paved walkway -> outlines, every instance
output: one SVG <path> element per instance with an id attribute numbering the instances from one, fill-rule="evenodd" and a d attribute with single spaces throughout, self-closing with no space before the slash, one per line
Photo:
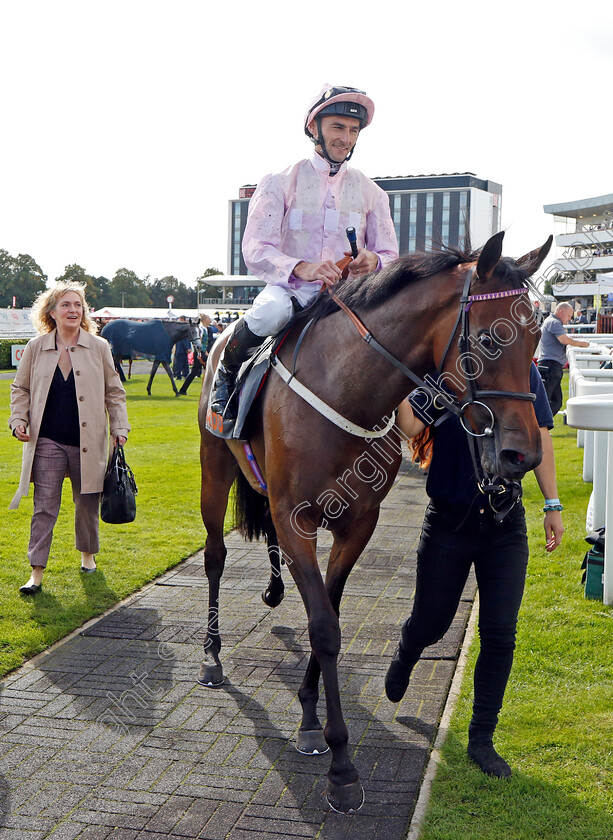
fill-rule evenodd
<path id="1" fill-rule="evenodd" d="M 414 552 L 425 504 L 424 478 L 405 463 L 387 500 L 373 540 L 349 580 L 342 608 L 343 644 L 340 677 L 345 714 L 367 801 L 357 815 L 343 816 L 332 813 L 323 799 L 329 756 L 306 757 L 292 747 L 301 716 L 296 694 L 309 653 L 303 605 L 290 579 L 285 601 L 273 612 L 264 607 L 259 594 L 268 576 L 265 548 L 231 535 L 222 592 L 221 626 L 227 683 L 221 690 L 206 690 L 195 683 L 201 659 L 207 592 L 201 551 L 128 601 L 29 663 L 0 684 L 0 839 L 5 840 L 161 840 L 166 837 L 211 840 L 281 840 L 288 838 L 322 838 L 326 840 L 404 840 L 455 666 L 474 592 L 470 584 L 450 633 L 419 662 L 404 702 L 393 706 L 384 696 L 383 679 L 403 619 L 408 614 L 414 587 Z"/>

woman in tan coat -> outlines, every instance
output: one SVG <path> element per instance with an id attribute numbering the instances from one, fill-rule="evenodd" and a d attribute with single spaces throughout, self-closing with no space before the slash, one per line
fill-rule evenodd
<path id="1" fill-rule="evenodd" d="M 40 335 L 30 341 L 26 347 L 11 390 L 11 413 L 9 424 L 14 436 L 24 443 L 21 481 L 9 508 L 18 508 L 21 497 L 28 494 L 30 481 L 34 482 L 34 505 L 28 554 L 32 572 L 30 579 L 19 591 L 25 595 L 33 595 L 40 591 L 51 544 L 53 530 L 60 508 L 63 479 L 66 474 L 70 475 L 75 505 L 75 527 L 76 547 L 81 553 L 82 572 L 95 572 L 95 555 L 99 549 L 98 533 L 99 503 L 108 455 L 108 428 L 115 445 L 125 443 L 130 428 L 127 417 L 125 392 L 114 367 L 108 342 L 96 335 L 96 327 L 90 316 L 82 285 L 72 282 L 62 282 L 40 294 L 33 306 L 31 318 Z"/>

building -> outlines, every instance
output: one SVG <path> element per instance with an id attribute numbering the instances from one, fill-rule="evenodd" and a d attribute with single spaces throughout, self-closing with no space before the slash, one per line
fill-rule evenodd
<path id="1" fill-rule="evenodd" d="M 553 268 L 556 273 L 552 278 L 552 292 L 557 299 L 572 301 L 587 311 L 609 313 L 613 308 L 613 253 L 613 193 L 564 203 L 544 205 L 544 212 L 553 215 L 556 228 L 556 245 L 559 250 Z"/>
<path id="2" fill-rule="evenodd" d="M 473 246 L 481 246 L 500 228 L 502 186 L 496 183 L 479 178 L 471 172 L 452 174 L 382 177 L 372 179 L 389 194 L 390 207 L 396 230 L 401 255 L 415 251 L 430 250 L 440 244 L 455 246 L 461 245 L 468 229 Z M 247 185 L 240 188 L 238 198 L 229 200 L 228 275 L 249 275 L 242 256 L 241 243 L 246 223 L 249 200 L 255 190 L 255 185 Z M 241 295 L 243 286 L 235 290 Z"/>

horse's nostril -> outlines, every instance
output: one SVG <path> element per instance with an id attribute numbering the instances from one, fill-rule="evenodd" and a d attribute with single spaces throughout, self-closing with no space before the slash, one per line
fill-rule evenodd
<path id="1" fill-rule="evenodd" d="M 501 459 L 508 464 L 513 466 L 524 467 L 526 463 L 526 459 L 524 454 L 515 450 L 507 449 L 501 451 Z"/>

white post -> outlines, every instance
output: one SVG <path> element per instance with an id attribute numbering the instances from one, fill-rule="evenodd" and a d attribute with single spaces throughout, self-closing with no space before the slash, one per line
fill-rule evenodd
<path id="1" fill-rule="evenodd" d="M 593 478 L 594 448 L 594 432 L 591 430 L 585 430 L 584 445 L 583 468 L 583 481 L 588 482 L 592 482 Z"/>
<path id="2" fill-rule="evenodd" d="M 607 472 L 608 468 L 607 456 L 609 432 L 599 431 L 592 432 L 594 439 L 593 474 L 593 528 L 597 529 L 605 525 L 608 490 Z"/>
<path id="3" fill-rule="evenodd" d="M 607 492 L 606 508 L 605 541 L 604 580 L 603 603 L 609 606 L 613 606 L 613 494 L 613 481 L 608 483 Z M 609 440 L 607 463 L 607 470 L 613 470 L 613 439 Z"/>

